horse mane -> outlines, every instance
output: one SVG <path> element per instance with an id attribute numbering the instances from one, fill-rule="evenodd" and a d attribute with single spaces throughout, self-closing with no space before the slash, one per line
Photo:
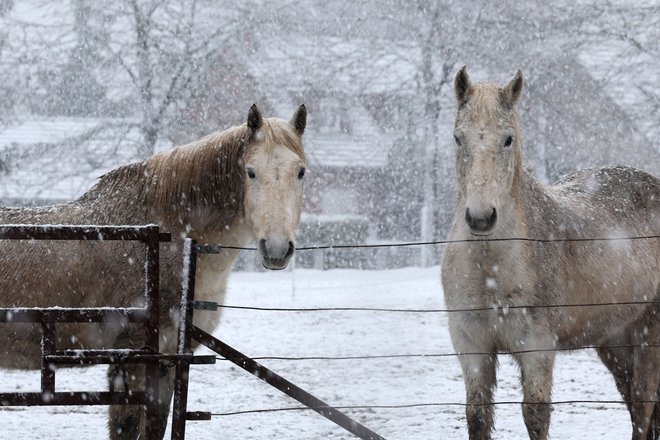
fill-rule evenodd
<path id="1" fill-rule="evenodd" d="M 226 225 L 230 224 L 237 215 L 242 215 L 244 207 L 244 170 L 241 162 L 258 146 L 263 146 L 270 155 L 277 144 L 287 147 L 304 159 L 304 151 L 301 139 L 292 126 L 284 121 L 271 118 L 263 120 L 263 125 L 255 135 L 245 123 L 221 132 L 214 132 L 199 140 L 155 155 L 143 162 L 122 166 L 102 176 L 97 185 L 84 196 L 89 198 L 92 194 L 116 195 L 118 204 L 128 197 L 133 197 L 133 209 L 137 211 L 135 203 L 141 204 L 150 217 L 155 213 L 164 220 L 176 221 L 194 214 L 218 214 Z M 147 217 L 146 221 L 158 220 Z"/>

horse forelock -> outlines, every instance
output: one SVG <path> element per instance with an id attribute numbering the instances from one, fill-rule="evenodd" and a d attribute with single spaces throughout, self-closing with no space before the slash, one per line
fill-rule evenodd
<path id="1" fill-rule="evenodd" d="M 472 85 L 468 99 L 458 108 L 458 116 L 456 121 L 457 127 L 461 126 L 464 128 L 470 123 L 477 121 L 483 126 L 495 124 L 501 125 L 510 121 L 518 133 L 517 113 L 514 108 L 508 103 L 503 94 L 503 89 L 491 83 L 485 82 L 478 82 Z"/>
<path id="2" fill-rule="evenodd" d="M 261 145 L 269 155 L 273 153 L 276 145 L 280 145 L 286 147 L 297 155 L 304 161 L 306 160 L 303 144 L 300 136 L 288 122 L 275 118 L 269 118 L 264 120 L 263 124 L 254 137 L 254 142 L 246 149 L 246 154 L 250 154 L 257 146 Z"/>
<path id="3" fill-rule="evenodd" d="M 510 105 L 504 95 L 504 89 L 494 84 L 487 82 L 478 82 L 472 85 L 469 97 L 465 103 L 458 108 L 455 124 L 455 128 L 468 132 L 476 131 L 481 138 L 485 132 L 493 127 L 504 130 L 513 130 L 516 147 L 516 165 L 524 171 L 524 167 L 521 148 L 521 131 L 518 116 L 515 107 Z"/>

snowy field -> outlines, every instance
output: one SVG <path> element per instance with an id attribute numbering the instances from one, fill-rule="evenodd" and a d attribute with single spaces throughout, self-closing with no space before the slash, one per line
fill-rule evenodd
<path id="1" fill-rule="evenodd" d="M 436 404 L 464 402 L 464 394 L 459 365 L 455 356 L 348 360 L 262 360 L 263 364 L 330 404 L 337 406 L 395 406 L 418 405 L 402 408 L 345 410 L 348 414 L 389 440 L 467 439 L 463 406 Z M 214 334 L 250 356 L 330 357 L 407 354 L 436 354 L 452 352 L 444 313 L 392 313 L 368 311 L 292 312 L 254 311 L 229 309 L 224 311 L 221 325 Z M 422 309 L 444 308 L 437 266 L 424 269 L 416 268 L 382 271 L 333 270 L 329 271 L 303 270 L 259 273 L 237 272 L 231 276 L 227 304 L 266 307 L 368 307 Z M 350 439 L 354 437 L 312 411 L 293 410 L 214 416 L 212 421 L 187 423 L 187 439 Z M 192 366 L 189 411 L 209 411 L 219 414 L 239 411 L 299 407 L 298 403 L 226 361 L 219 361 L 216 365 Z M 48 408 L 0 408 L 0 439 L 106 439 L 105 407 L 52 407 Z M 551 439 L 595 438 L 604 439 L 630 438 L 630 419 L 622 404 L 556 404 L 551 427 Z M 559 355 L 555 372 L 554 400 L 621 400 L 612 381 L 592 350 Z M 104 368 L 95 368 L 58 371 L 58 390 L 104 389 Z M 496 407 L 496 439 L 527 439 L 519 405 L 505 404 Z M 496 401 L 521 401 L 517 369 L 510 359 L 503 356 L 500 363 Z M 39 388 L 39 376 L 33 373 L 0 371 L 0 391 L 33 391 Z"/>

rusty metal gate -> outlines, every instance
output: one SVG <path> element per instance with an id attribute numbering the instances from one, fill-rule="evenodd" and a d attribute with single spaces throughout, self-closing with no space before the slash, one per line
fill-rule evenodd
<path id="1" fill-rule="evenodd" d="M 0 406 L 86 405 L 144 405 L 148 440 L 159 438 L 159 363 L 164 357 L 159 351 L 159 244 L 171 240 L 170 234 L 160 233 L 158 226 L 80 226 L 2 225 L 0 229 L 0 239 L 21 240 L 108 240 L 141 241 L 145 247 L 145 263 L 144 267 L 145 291 L 144 307 L 112 308 L 107 307 L 97 308 L 0 308 L 0 323 L 33 323 L 41 325 L 41 390 L 37 392 L 11 393 L 0 393 Z M 73 392 L 58 392 L 56 388 L 56 369 L 50 366 L 78 364 L 116 364 L 121 362 L 130 363 L 143 363 L 145 367 L 145 386 L 143 390 L 127 393 L 118 391 L 94 392 L 79 391 Z M 122 320 L 143 325 L 145 332 L 145 348 L 138 350 L 78 350 L 58 351 L 55 343 L 56 323 L 100 323 L 107 320 Z"/>
<path id="2" fill-rule="evenodd" d="M 194 301 L 194 291 L 197 253 L 220 253 L 218 246 L 198 245 L 188 238 L 184 243 L 182 292 L 180 303 L 179 339 L 176 354 L 162 354 L 159 349 L 159 243 L 172 241 L 170 234 L 160 232 L 157 225 L 136 226 L 22 225 L 0 225 L 0 240 L 118 240 L 143 242 L 145 249 L 144 282 L 144 307 L 52 308 L 0 308 L 0 323 L 32 323 L 41 325 L 41 388 L 39 392 L 0 393 L 0 406 L 106 405 L 142 405 L 146 422 L 146 439 L 151 440 L 160 439 L 159 395 L 160 363 L 164 361 L 176 363 L 173 416 L 171 439 L 184 440 L 186 420 L 210 420 L 211 413 L 187 411 L 188 386 L 191 364 L 215 363 L 215 356 L 194 356 L 191 349 L 193 339 L 362 439 L 367 440 L 380 440 L 384 438 L 341 412 L 194 325 L 193 309 L 214 310 L 218 304 Z M 51 366 L 64 365 L 137 363 L 145 366 L 145 388 L 129 393 L 118 391 L 89 392 L 85 391 L 58 392 L 56 388 L 56 369 Z M 141 349 L 110 349 L 56 350 L 56 323 L 99 323 L 111 319 L 144 325 L 146 345 Z"/>

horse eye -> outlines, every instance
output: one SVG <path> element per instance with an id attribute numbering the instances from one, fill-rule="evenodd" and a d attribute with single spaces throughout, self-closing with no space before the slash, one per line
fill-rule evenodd
<path id="1" fill-rule="evenodd" d="M 250 179 L 254 179 L 256 176 L 255 171 L 251 168 L 247 168 L 246 170 L 247 174 Z"/>
<path id="2" fill-rule="evenodd" d="M 306 169 L 302 167 L 301 167 L 298 174 L 298 179 L 301 180 L 302 180 L 306 172 Z"/>
<path id="3" fill-rule="evenodd" d="M 507 147 L 511 146 L 513 141 L 513 137 L 512 136 L 508 136 L 505 141 L 504 144 L 505 147 Z"/>
<path id="4" fill-rule="evenodd" d="M 454 135 L 454 140 L 457 146 L 461 147 L 462 145 L 462 143 L 460 139 L 457 135 Z"/>

